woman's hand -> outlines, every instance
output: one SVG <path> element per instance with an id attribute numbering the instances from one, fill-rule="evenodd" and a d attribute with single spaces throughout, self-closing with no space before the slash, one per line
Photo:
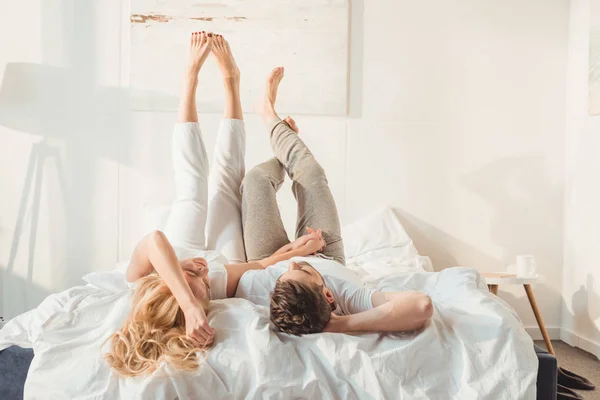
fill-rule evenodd
<path id="1" fill-rule="evenodd" d="M 210 346 L 214 340 L 214 329 L 209 326 L 207 317 L 204 310 L 200 304 L 195 304 L 183 309 L 186 325 L 186 334 L 201 346 Z"/>
<path id="2" fill-rule="evenodd" d="M 186 271 L 190 272 L 194 275 L 197 275 L 199 271 L 203 269 L 209 267 L 207 262 L 204 258 L 198 257 L 191 258 L 185 259 L 180 261 L 180 266 L 185 273 Z"/>
<path id="3" fill-rule="evenodd" d="M 321 229 L 315 230 L 309 227 L 306 228 L 307 232 L 308 233 L 298 238 L 293 242 L 292 243 L 292 250 L 299 249 L 303 246 L 307 244 L 310 240 L 322 240 L 322 231 Z"/>
<path id="4" fill-rule="evenodd" d="M 326 245 L 324 239 L 320 237 L 316 239 L 310 239 L 303 245 L 297 249 L 301 254 L 301 256 L 313 255 L 322 250 Z"/>

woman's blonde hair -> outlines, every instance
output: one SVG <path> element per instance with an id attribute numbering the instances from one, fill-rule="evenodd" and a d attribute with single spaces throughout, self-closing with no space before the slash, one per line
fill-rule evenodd
<path id="1" fill-rule="evenodd" d="M 111 341 L 111 351 L 105 355 L 106 362 L 122 376 L 138 376 L 154 372 L 162 361 L 175 368 L 187 371 L 195 370 L 199 365 L 197 352 L 204 354 L 209 346 L 199 346 L 190 338 L 186 334 L 184 315 L 175 298 L 163 279 L 156 274 L 152 274 L 142 278 L 137 281 L 131 312 L 122 328 L 110 337 L 107 341 Z"/>

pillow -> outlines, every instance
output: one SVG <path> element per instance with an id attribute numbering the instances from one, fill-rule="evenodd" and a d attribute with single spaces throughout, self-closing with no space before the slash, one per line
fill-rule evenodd
<path id="1" fill-rule="evenodd" d="M 345 251 L 347 259 L 368 259 L 390 257 L 404 261 L 412 260 L 419 254 L 413 244 L 413 243 L 395 214 L 390 207 L 385 207 L 343 228 L 342 233 L 344 240 Z"/>
<path id="2" fill-rule="evenodd" d="M 409 274 L 423 272 L 433 272 L 429 258 L 422 256 L 417 256 L 408 260 L 403 260 L 397 257 L 389 256 L 390 257 L 373 258 L 362 260 L 358 258 L 351 259 L 351 262 L 347 263 L 347 267 L 357 273 L 361 280 L 365 283 L 372 283 L 388 276 L 395 276 L 399 274 Z"/>

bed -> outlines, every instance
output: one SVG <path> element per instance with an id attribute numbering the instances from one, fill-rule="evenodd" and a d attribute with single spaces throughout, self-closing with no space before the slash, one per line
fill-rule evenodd
<path id="1" fill-rule="evenodd" d="M 25 398 L 164 399 L 201 399 L 205 398 L 268 399 L 307 398 L 338 399 L 535 399 L 538 362 L 531 338 L 526 333 L 517 315 L 505 302 L 489 293 L 485 282 L 473 268 L 451 268 L 437 273 L 431 272 L 426 258 L 419 256 L 410 239 L 389 208 L 345 228 L 344 233 L 349 267 L 355 269 L 366 283 L 381 290 L 419 290 L 428 293 L 434 301 L 434 316 L 424 329 L 411 333 L 347 335 L 328 333 L 294 337 L 273 331 L 269 325 L 268 310 L 242 299 L 214 301 L 208 318 L 216 331 L 215 344 L 198 370 L 193 373 L 177 373 L 164 364 L 151 376 L 133 379 L 119 378 L 103 361 L 102 354 L 108 349 L 104 341 L 124 322 L 132 296 L 125 283 L 122 268 L 88 275 L 84 279 L 86 284 L 49 296 L 38 308 L 14 318 L 0 332 L 0 350 L 15 345 L 33 349 L 34 354 L 24 388 Z"/>

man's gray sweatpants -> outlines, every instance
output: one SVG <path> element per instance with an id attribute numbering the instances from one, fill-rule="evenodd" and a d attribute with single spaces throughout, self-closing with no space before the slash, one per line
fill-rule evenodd
<path id="1" fill-rule="evenodd" d="M 270 139 L 276 157 L 256 166 L 247 173 L 242 184 L 242 216 L 245 247 L 248 261 L 259 260 L 270 256 L 279 249 L 290 242 L 282 222 L 276 198 L 276 194 L 284 180 L 286 170 L 293 183 L 292 189 L 298 205 L 298 213 L 296 229 L 296 238 L 307 233 L 306 228 L 322 229 L 326 246 L 320 253 L 345 265 L 344 250 L 337 208 L 324 171 L 300 137 L 285 122 L 278 120 L 271 126 Z"/>

